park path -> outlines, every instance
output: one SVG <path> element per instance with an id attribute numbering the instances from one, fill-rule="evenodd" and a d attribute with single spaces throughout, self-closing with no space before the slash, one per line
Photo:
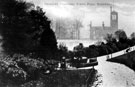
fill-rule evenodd
<path id="1" fill-rule="evenodd" d="M 96 68 L 95 69 L 99 72 L 97 73 L 101 76 L 97 78 L 102 78 L 97 80 L 100 80 L 101 83 L 97 85 L 96 83 L 99 81 L 95 81 L 94 85 L 92 86 L 95 87 L 135 87 L 135 72 L 129 68 L 124 65 L 116 63 L 106 61 L 106 57 L 105 56 L 101 57 L 97 59 L 99 63 L 99 65 L 94 67 Z"/>
<path id="2" fill-rule="evenodd" d="M 98 72 L 97 77 L 98 75 L 97 82 L 96 80 L 92 87 L 135 87 L 135 72 L 131 69 L 122 64 L 115 63 L 106 61 L 106 56 L 101 56 L 103 57 L 98 57 L 97 59 L 99 64 L 97 65 L 99 66 L 95 66 L 95 68 Z M 124 51 L 117 52 L 112 54 L 112 57 L 116 57 L 120 55 L 123 55 L 124 54 L 126 50 L 122 50 Z M 66 43 L 66 44 L 68 47 L 69 48 L 72 50 L 74 46 L 77 46 L 75 45 L 79 43 L 78 42 L 73 44 L 72 40 L 70 45 L 70 43 Z M 81 41 L 84 45 L 85 46 L 89 45 L 91 43 L 86 43 L 91 41 Z M 131 51 L 135 50 L 135 46 L 133 47 L 131 47 Z"/>

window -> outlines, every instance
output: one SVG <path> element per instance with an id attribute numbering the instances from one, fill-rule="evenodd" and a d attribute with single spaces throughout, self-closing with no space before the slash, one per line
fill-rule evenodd
<path id="1" fill-rule="evenodd" d="M 112 20 L 116 20 L 116 15 L 112 15 Z"/>

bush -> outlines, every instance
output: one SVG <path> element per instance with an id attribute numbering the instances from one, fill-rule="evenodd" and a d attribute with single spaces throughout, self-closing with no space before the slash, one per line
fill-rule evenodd
<path id="1" fill-rule="evenodd" d="M 11 57 L 12 56 L 8 56 L 6 57 L 1 59 L 0 62 L 0 76 L 1 74 L 0 78 L 2 79 L 0 79 L 3 83 L 4 82 L 5 85 L 10 82 L 15 85 L 20 84 L 22 84 L 28 81 L 35 80 L 39 79 L 41 73 L 42 75 L 46 70 L 48 67 L 49 66 L 45 65 L 43 60 L 39 59 L 40 60 L 30 58 L 27 56 L 22 55 L 18 54 L 16 54 L 14 55 Z"/>

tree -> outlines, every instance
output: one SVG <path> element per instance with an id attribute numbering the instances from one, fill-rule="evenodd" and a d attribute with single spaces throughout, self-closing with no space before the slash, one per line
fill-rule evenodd
<path id="1" fill-rule="evenodd" d="M 109 43 L 112 42 L 114 37 L 113 38 L 113 34 L 106 34 L 106 36 L 104 38 L 108 44 Z"/>
<path id="2" fill-rule="evenodd" d="M 119 50 L 119 49 L 116 44 L 117 43 L 113 42 L 111 43 L 107 43 L 106 45 L 110 47 L 113 51 L 114 52 L 120 51 Z"/>
<path id="3" fill-rule="evenodd" d="M 58 47 L 58 60 L 62 60 L 63 57 L 67 57 L 66 58 L 70 55 L 68 55 L 68 49 L 65 44 L 60 44 Z"/>
<path id="4" fill-rule="evenodd" d="M 109 54 L 108 47 L 103 41 L 101 44 L 96 47 L 98 47 L 98 51 L 100 56 Z"/>
<path id="5" fill-rule="evenodd" d="M 85 56 L 88 58 L 91 58 L 99 56 L 99 52 L 97 48 L 98 47 L 94 45 L 90 45 L 89 47 L 84 48 L 85 52 Z"/>
<path id="6" fill-rule="evenodd" d="M 128 43 L 128 39 L 126 34 L 124 30 L 119 30 L 115 32 L 116 38 L 117 38 L 119 42 L 116 43 L 118 44 L 116 44 L 119 49 L 120 50 L 121 50 L 125 49 L 130 46 Z"/>
<path id="7" fill-rule="evenodd" d="M 135 32 L 133 32 L 130 36 L 131 39 L 135 39 Z"/>
<path id="8" fill-rule="evenodd" d="M 116 52 L 119 50 L 117 46 L 116 45 L 117 42 L 116 39 L 113 34 L 108 34 L 103 38 L 105 39 L 107 43 L 106 44 L 109 51 L 110 49 L 109 53 Z"/>
<path id="9" fill-rule="evenodd" d="M 131 38 L 130 43 L 132 46 L 135 45 L 135 32 L 133 32 L 130 36 L 130 40 Z"/>
<path id="10" fill-rule="evenodd" d="M 33 52 L 42 51 L 40 48 L 44 47 L 44 49 L 48 49 L 45 47 L 47 47 L 50 49 L 55 48 L 53 49 L 57 49 L 57 42 L 53 31 L 51 30 L 50 25 L 51 21 L 46 17 L 45 12 L 39 7 L 35 8 L 35 7 L 33 4 L 24 2 L 25 1 L 19 0 L 1 0 L 0 3 L 0 12 L 1 16 L 0 25 L 1 29 L 0 29 L 2 37 L 3 37 L 3 47 L 6 52 L 11 53 L 24 53 L 24 52 L 28 53 Z M 44 41 L 51 44 L 45 44 L 43 40 L 46 40 Z M 44 54 L 46 54 L 45 52 Z"/>
<path id="11" fill-rule="evenodd" d="M 127 36 L 124 30 L 119 30 L 115 32 L 115 35 L 118 40 L 119 41 L 123 43 L 127 42 Z"/>
<path id="12" fill-rule="evenodd" d="M 30 12 L 33 23 L 34 22 L 32 26 L 35 26 L 29 31 L 33 31 L 34 35 L 33 34 L 35 40 L 36 38 L 36 41 L 40 41 L 38 42 L 40 46 L 39 51 L 40 49 L 40 55 L 41 53 L 42 57 L 47 57 L 47 58 L 51 57 L 52 58 L 54 53 L 56 53 L 57 49 L 57 43 L 55 35 L 52 29 L 51 28 L 50 23 L 51 25 L 51 21 L 45 16 L 45 12 L 43 12 L 42 8 L 38 7 L 37 6 L 37 10 L 33 10 Z"/>
<path id="13" fill-rule="evenodd" d="M 26 36 L 24 32 L 29 28 L 25 28 L 29 26 L 27 26 L 28 20 L 27 22 L 28 18 L 27 9 L 29 9 L 26 4 L 25 2 L 21 1 L 17 2 L 19 1 L 13 0 L 1 0 L 0 3 L 0 14 L 2 15 L 1 18 L 0 22 L 1 30 L 0 29 L 1 33 L 1 34 L 3 38 L 3 47 L 5 51 L 9 51 L 11 52 L 19 50 L 24 50 L 24 45 L 22 45 L 27 43 L 25 43 L 26 37 Z"/>

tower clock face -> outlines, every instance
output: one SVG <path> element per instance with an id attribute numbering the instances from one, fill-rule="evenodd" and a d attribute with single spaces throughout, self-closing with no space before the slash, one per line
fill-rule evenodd
<path id="1" fill-rule="evenodd" d="M 112 15 L 112 20 L 116 20 L 116 15 Z"/>

